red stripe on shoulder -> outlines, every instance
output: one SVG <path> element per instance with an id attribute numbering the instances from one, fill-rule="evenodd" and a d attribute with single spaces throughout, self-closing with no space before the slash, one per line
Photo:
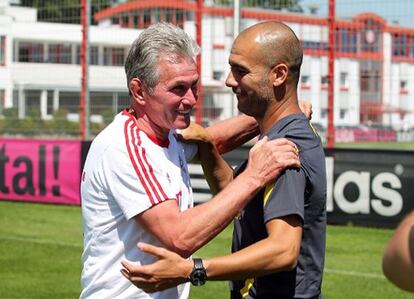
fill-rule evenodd
<path id="1" fill-rule="evenodd" d="M 153 180 L 157 186 L 158 189 L 161 194 L 161 201 L 163 201 L 167 199 L 167 196 L 158 180 L 157 179 L 154 173 L 153 169 L 151 165 L 148 161 L 147 159 L 146 152 L 145 148 L 143 148 L 143 153 L 142 155 L 145 162 L 148 166 L 149 172 Z"/>
<path id="2" fill-rule="evenodd" d="M 125 122 L 124 127 L 124 132 L 126 144 L 126 146 L 129 156 L 130 160 L 137 175 L 148 196 L 150 201 L 152 205 L 155 205 L 156 203 L 151 193 L 150 189 L 145 181 L 145 180 L 141 173 L 135 160 L 136 156 L 136 144 L 132 141 L 134 141 L 134 137 L 133 133 L 135 125 L 134 120 L 130 118 L 130 119 Z M 132 129 L 128 130 L 128 128 L 130 125 Z M 131 137 L 129 136 L 129 132 L 131 133 Z"/>
<path id="3" fill-rule="evenodd" d="M 157 203 L 161 202 L 162 200 L 154 186 L 154 185 L 148 173 L 149 171 L 145 166 L 141 155 L 139 151 L 139 147 L 141 143 L 139 135 L 139 130 L 136 125 L 135 123 L 131 129 L 131 133 L 133 140 L 134 150 L 135 156 L 137 159 L 142 171 L 141 175 L 143 175 L 151 190 L 155 197 L 154 198 L 154 202 Z M 142 150 L 146 150 L 145 149 L 141 147 Z"/>

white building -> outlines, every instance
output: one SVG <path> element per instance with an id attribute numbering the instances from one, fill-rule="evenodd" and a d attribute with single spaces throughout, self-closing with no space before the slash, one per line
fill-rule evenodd
<path id="1" fill-rule="evenodd" d="M 11 107 L 18 107 L 19 116 L 23 117 L 33 109 L 40 109 L 41 118 L 50 118 L 54 110 L 61 108 L 68 110 L 75 118 L 79 110 L 79 94 L 81 83 L 80 50 L 81 40 L 81 25 L 38 22 L 36 18 L 36 10 L 28 8 L 16 7 L 5 7 L 0 15 L 0 110 Z M 91 26 L 90 31 L 90 50 L 91 54 L 89 76 L 91 107 L 91 112 L 98 115 L 102 110 L 114 108 L 118 105 L 128 103 L 128 95 L 123 63 L 129 46 L 139 34 L 139 29 L 125 29 Z"/>
<path id="2" fill-rule="evenodd" d="M 336 20 L 336 34 L 334 88 L 335 102 L 334 109 L 335 125 L 357 126 L 362 124 L 392 126 L 396 129 L 414 126 L 414 29 L 391 25 L 378 15 L 361 13 L 350 20 Z M 63 108 L 77 115 L 79 108 L 79 98 L 81 71 L 79 63 L 81 38 L 81 26 L 77 25 L 38 22 L 33 9 L 4 5 L 0 10 L 0 108 L 19 107 L 19 117 L 23 117 L 32 109 L 40 109 L 42 118 L 50 118 L 54 110 Z M 160 20 L 169 21 L 183 27 L 195 39 L 195 21 L 196 3 L 182 0 L 172 1 L 154 0 L 128 2 L 98 12 L 94 18 L 99 24 L 90 28 L 91 67 L 89 81 L 90 85 L 91 113 L 98 117 L 104 111 L 110 109 L 114 111 L 128 103 L 128 98 L 123 63 L 128 48 L 141 29 Z M 294 30 L 302 42 L 305 54 L 299 90 L 301 99 L 312 101 L 314 109 L 313 121 L 327 126 L 328 32 L 327 18 L 251 8 L 242 10 L 241 29 L 263 20 L 275 19 L 286 23 Z M 237 111 L 233 96 L 223 83 L 229 70 L 227 60 L 233 39 L 233 12 L 231 8 L 206 4 L 203 10 L 202 46 L 203 120 L 207 122 L 231 116 Z"/>

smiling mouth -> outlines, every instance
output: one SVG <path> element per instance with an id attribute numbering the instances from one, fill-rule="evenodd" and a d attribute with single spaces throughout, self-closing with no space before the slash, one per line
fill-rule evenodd
<path id="1" fill-rule="evenodd" d="M 185 116 L 190 115 L 191 111 L 192 111 L 192 109 L 188 109 L 186 110 L 176 110 L 176 112 L 177 114 Z"/>

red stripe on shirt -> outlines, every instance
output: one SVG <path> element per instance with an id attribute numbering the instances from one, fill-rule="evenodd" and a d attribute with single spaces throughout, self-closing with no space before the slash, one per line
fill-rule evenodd
<path id="1" fill-rule="evenodd" d="M 141 173 L 138 168 L 138 166 L 133 155 L 133 150 L 135 153 L 135 148 L 136 146 L 134 142 L 132 146 L 131 147 L 131 142 L 128 133 L 128 127 L 132 122 L 131 130 L 131 134 L 133 138 L 132 129 L 134 126 L 134 121 L 133 119 L 129 119 L 129 120 L 125 122 L 124 129 L 124 134 L 126 142 L 126 145 L 130 160 L 137 175 L 149 198 L 152 205 L 156 204 L 150 190 L 145 181 Z"/>
<path id="2" fill-rule="evenodd" d="M 141 145 L 141 140 L 139 136 L 139 130 L 135 123 L 131 129 L 135 130 L 133 134 L 134 138 L 135 153 L 139 163 L 148 182 L 156 198 L 157 203 L 164 201 L 167 197 L 160 185 L 154 173 L 153 169 L 146 158 L 145 149 Z M 138 146 L 140 146 L 142 150 L 142 154 L 141 156 L 138 150 Z M 158 191 L 155 186 L 158 186 Z M 136 135 L 137 141 L 135 139 Z"/>
<path id="3" fill-rule="evenodd" d="M 150 135 L 147 133 L 146 132 L 147 137 L 151 140 L 156 144 L 162 147 L 168 148 L 169 144 L 169 139 L 162 139 L 158 138 L 155 136 Z M 135 121 L 135 117 L 131 114 L 128 111 L 128 109 L 124 109 L 122 112 L 122 115 L 129 117 L 130 119 L 134 119 Z"/>
<path id="4" fill-rule="evenodd" d="M 146 154 L 146 149 L 142 147 L 142 153 L 143 159 L 147 166 L 148 166 L 149 172 L 158 189 L 161 194 L 161 201 L 165 200 L 168 198 L 161 185 L 157 179 L 154 172 L 152 167 L 150 163 L 148 162 Z M 141 142 L 141 140 L 139 137 L 138 139 L 138 143 L 140 146 Z"/>

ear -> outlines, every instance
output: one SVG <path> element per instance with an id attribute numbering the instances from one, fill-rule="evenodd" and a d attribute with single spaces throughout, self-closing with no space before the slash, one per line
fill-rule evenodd
<path id="1" fill-rule="evenodd" d="M 138 78 L 134 78 L 130 81 L 129 85 L 129 89 L 131 93 L 133 99 L 138 105 L 143 106 L 145 105 L 144 94 L 144 85 L 142 81 Z"/>
<path id="2" fill-rule="evenodd" d="M 288 68 L 286 64 L 282 63 L 277 65 L 272 69 L 272 78 L 273 86 L 276 87 L 277 87 L 285 83 L 288 75 Z"/>

